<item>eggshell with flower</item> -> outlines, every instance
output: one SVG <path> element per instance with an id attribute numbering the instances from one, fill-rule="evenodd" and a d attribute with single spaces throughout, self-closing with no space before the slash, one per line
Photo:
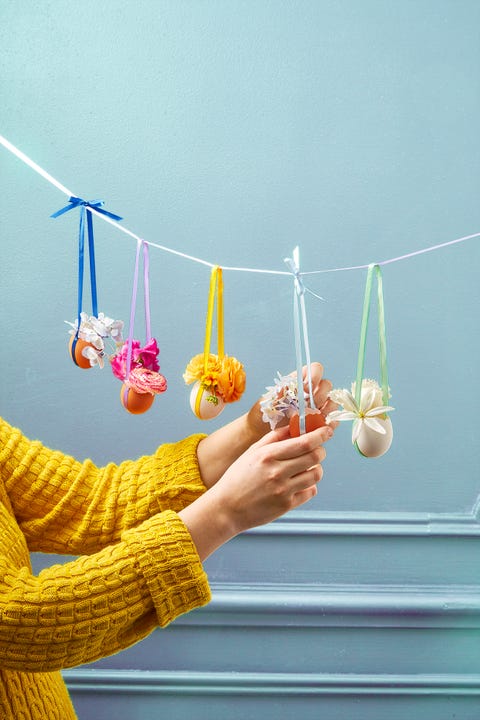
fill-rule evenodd
<path id="1" fill-rule="evenodd" d="M 192 411 L 198 419 L 207 420 L 218 416 L 224 410 L 225 404 L 224 400 L 217 394 L 213 388 L 208 388 L 198 380 L 193 386 L 190 395 L 190 406 Z"/>
<path id="2" fill-rule="evenodd" d="M 113 374 L 123 382 L 120 396 L 123 407 L 132 414 L 141 414 L 145 412 L 152 406 L 155 396 L 167 390 L 167 382 L 165 377 L 159 372 L 160 368 L 158 361 L 159 350 L 157 342 L 151 337 L 143 347 L 138 340 L 126 341 L 114 356 L 110 360 Z M 127 378 L 127 368 L 129 354 L 131 367 Z"/>
<path id="3" fill-rule="evenodd" d="M 131 414 L 141 414 L 149 410 L 153 403 L 155 397 L 151 392 L 140 393 L 135 390 L 124 383 L 121 388 L 120 397 L 122 406 Z"/>
<path id="4" fill-rule="evenodd" d="M 246 375 L 242 364 L 236 358 L 226 355 L 221 357 L 210 352 L 205 360 L 205 354 L 199 354 L 193 357 L 188 364 L 183 376 L 186 384 L 194 383 L 190 395 L 190 406 L 197 418 L 204 420 L 212 419 L 221 413 L 225 405 L 239 400 L 245 389 Z"/>
<path id="5" fill-rule="evenodd" d="M 103 369 L 105 354 L 105 340 L 109 339 L 116 347 L 122 340 L 122 334 L 123 322 L 115 320 L 100 312 L 97 316 L 88 316 L 85 312 L 81 312 L 80 317 L 74 323 L 66 322 L 72 328 L 70 332 L 71 336 L 69 343 L 69 354 L 75 364 L 82 369 L 88 369 L 97 365 Z"/>
<path id="6" fill-rule="evenodd" d="M 346 389 L 336 389 L 329 392 L 329 397 L 333 402 L 343 406 L 343 410 L 335 410 L 327 415 L 327 422 L 336 421 L 353 421 L 352 434 L 352 442 L 364 457 L 380 457 L 388 451 L 391 445 L 393 437 L 393 430 L 391 421 L 387 413 L 395 409 L 384 404 L 383 393 L 382 389 L 375 380 L 364 379 L 361 386 L 360 401 L 356 402 L 356 384 L 352 383 L 351 392 Z"/>
<path id="7" fill-rule="evenodd" d="M 90 369 L 92 365 L 88 356 L 84 352 L 88 348 L 95 350 L 92 344 L 85 341 L 78 337 L 72 336 L 69 342 L 69 353 L 75 365 L 83 369 Z"/>
<path id="8" fill-rule="evenodd" d="M 379 417 L 375 418 L 379 428 L 373 429 L 365 424 L 362 424 L 357 438 L 355 442 L 357 449 L 363 456 L 370 458 L 379 457 L 385 454 L 389 449 L 392 443 L 393 437 L 393 427 L 390 419 L 387 415 L 386 417 Z M 379 431 L 381 427 L 383 432 Z"/>

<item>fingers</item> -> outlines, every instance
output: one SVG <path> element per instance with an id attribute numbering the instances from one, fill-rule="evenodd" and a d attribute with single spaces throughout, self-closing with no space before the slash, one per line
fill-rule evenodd
<path id="1" fill-rule="evenodd" d="M 326 458 L 326 449 L 322 447 L 318 449 L 315 459 L 318 461 L 305 468 L 305 458 L 297 459 L 294 461 L 286 461 L 285 466 L 287 473 L 290 477 L 291 489 L 294 493 L 315 485 L 320 482 L 323 476 L 323 469 L 321 464 Z M 295 463 L 299 464 L 302 459 L 304 463 L 304 468 L 296 472 Z"/>
<path id="2" fill-rule="evenodd" d="M 310 366 L 310 370 L 314 399 L 316 407 L 322 411 L 322 413 L 326 415 L 330 410 L 325 404 L 329 402 L 328 395 L 331 391 L 333 387 L 332 383 L 327 379 L 322 377 L 324 369 L 321 363 L 313 362 Z M 307 374 L 307 368 L 303 367 L 303 373 L 304 389 L 307 394 L 309 393 L 309 388 Z M 336 406 L 331 408 L 336 410 Z M 324 405 L 326 410 L 324 412 Z"/>
<path id="3" fill-rule="evenodd" d="M 325 443 L 333 436 L 333 429 L 329 426 L 325 426 L 291 439 L 288 427 L 279 428 L 269 433 L 257 443 L 257 446 L 265 446 L 270 445 L 273 456 L 278 460 L 286 460 L 306 455 Z"/>
<path id="4" fill-rule="evenodd" d="M 319 408 L 325 417 L 331 412 L 338 409 L 339 406 L 331 400 L 327 398 L 326 402 Z"/>
<path id="5" fill-rule="evenodd" d="M 318 383 L 312 382 L 312 386 L 315 404 L 317 408 L 321 409 L 323 405 L 327 402 L 329 394 L 333 387 L 333 386 L 330 380 L 323 378 Z M 307 384 L 308 383 L 304 382 L 304 388 L 306 393 L 308 393 L 309 389 Z"/>
<path id="6" fill-rule="evenodd" d="M 323 376 L 324 368 L 322 364 L 318 362 L 314 362 L 310 364 L 310 373 L 312 378 L 312 382 L 316 382 L 320 381 Z M 305 381 L 307 377 L 307 368 L 305 365 L 302 370 L 302 376 Z"/>
<path id="7" fill-rule="evenodd" d="M 327 426 L 298 437 L 282 439 L 288 432 L 283 429 L 274 431 L 257 443 L 258 460 L 264 469 L 265 476 L 269 478 L 276 487 L 276 492 L 281 493 L 285 492 L 289 496 L 314 485 L 320 481 L 323 475 L 321 463 L 325 460 L 326 450 L 323 444 L 333 435 L 333 431 Z"/>
<path id="8" fill-rule="evenodd" d="M 313 486 L 308 487 L 303 490 L 296 493 L 295 494 L 292 500 L 292 505 L 291 509 L 294 509 L 304 504 L 310 500 L 317 495 L 318 490 L 316 485 L 311 485 Z"/>

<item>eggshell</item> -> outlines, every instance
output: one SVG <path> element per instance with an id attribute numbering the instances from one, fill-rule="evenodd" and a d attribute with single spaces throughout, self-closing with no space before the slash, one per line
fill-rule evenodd
<path id="1" fill-rule="evenodd" d="M 82 350 L 86 347 L 93 347 L 92 344 L 85 341 L 80 338 L 75 338 L 75 336 L 71 336 L 69 344 L 69 352 L 72 359 L 75 364 L 79 367 L 83 369 L 89 369 L 92 367 L 88 358 L 84 357 L 82 354 Z"/>
<path id="2" fill-rule="evenodd" d="M 198 381 L 193 385 L 190 395 L 190 406 L 193 412 L 199 419 L 206 420 L 211 419 L 217 416 L 223 411 L 225 404 L 223 400 L 220 396 L 216 395 L 214 391 L 206 388 Z"/>
<path id="3" fill-rule="evenodd" d="M 370 458 L 375 457 L 380 457 L 388 451 L 392 443 L 393 435 L 393 429 L 390 417 L 382 418 L 377 417 L 376 420 L 382 424 L 385 430 L 385 434 L 381 434 L 375 431 L 363 424 L 360 434 L 355 444 L 360 453 L 366 457 Z"/>
<path id="4" fill-rule="evenodd" d="M 147 411 L 152 406 L 155 396 L 150 393 L 139 393 L 123 384 L 121 389 L 120 396 L 121 402 L 124 408 L 131 414 L 141 414 Z"/>
<path id="5" fill-rule="evenodd" d="M 307 433 L 324 426 L 327 424 L 325 416 L 319 411 L 311 411 L 306 413 L 305 418 L 305 428 Z M 290 437 L 299 437 L 300 433 L 300 419 L 299 414 L 295 414 L 290 419 L 289 423 Z"/>

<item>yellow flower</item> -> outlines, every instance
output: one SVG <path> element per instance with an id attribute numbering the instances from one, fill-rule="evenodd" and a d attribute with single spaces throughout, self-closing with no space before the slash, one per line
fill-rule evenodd
<path id="1" fill-rule="evenodd" d="M 215 354 L 209 354 L 206 372 L 204 365 L 204 354 L 198 354 L 191 359 L 187 366 L 183 376 L 185 383 L 189 384 L 200 381 L 205 388 L 216 392 L 227 404 L 239 400 L 245 389 L 246 379 L 246 375 L 242 364 L 235 357 L 224 356 L 222 360 Z"/>
<path id="2" fill-rule="evenodd" d="M 222 371 L 222 365 L 217 355 L 209 353 L 206 372 L 204 365 L 204 354 L 202 353 L 193 357 L 188 364 L 185 370 L 183 378 L 187 385 L 199 381 L 208 388 L 217 388 L 219 384 L 219 376 Z"/>
<path id="3" fill-rule="evenodd" d="M 242 364 L 235 357 L 224 356 L 222 363 L 222 368 L 218 378 L 218 392 L 226 403 L 230 403 L 239 400 L 245 390 L 246 380 L 246 375 Z"/>

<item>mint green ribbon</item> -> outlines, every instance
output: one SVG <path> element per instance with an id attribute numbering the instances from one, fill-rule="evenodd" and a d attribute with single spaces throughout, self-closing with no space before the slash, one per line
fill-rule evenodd
<path id="1" fill-rule="evenodd" d="M 372 289 L 374 276 L 377 280 L 378 331 L 379 352 L 380 366 L 380 383 L 382 390 L 382 397 L 383 405 L 388 405 L 389 397 L 385 320 L 382 277 L 381 269 L 378 264 L 371 264 L 368 268 L 364 299 L 357 367 L 355 391 L 355 400 L 358 406 L 360 405 L 362 385 L 364 370 L 366 346 L 370 313 Z M 357 443 L 355 443 L 356 448 L 360 452 Z"/>

